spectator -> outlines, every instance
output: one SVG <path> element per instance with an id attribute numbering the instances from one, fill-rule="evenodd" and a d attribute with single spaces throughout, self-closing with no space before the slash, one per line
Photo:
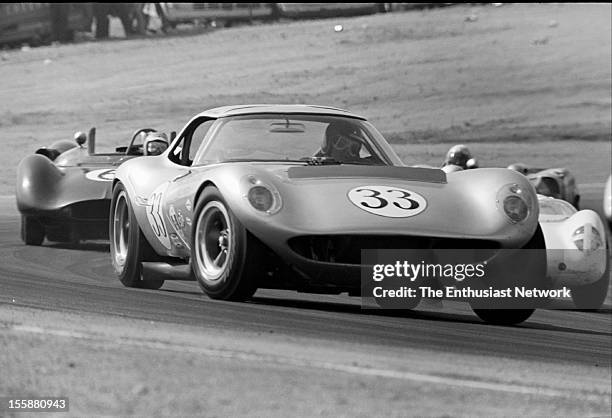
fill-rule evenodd
<path id="1" fill-rule="evenodd" d="M 96 22 L 96 33 L 95 35 L 97 39 L 104 39 L 109 37 L 109 16 L 117 17 L 121 20 L 126 37 L 132 35 L 135 31 L 132 18 L 134 7 L 139 3 L 94 3 L 93 8 L 94 15 Z"/>

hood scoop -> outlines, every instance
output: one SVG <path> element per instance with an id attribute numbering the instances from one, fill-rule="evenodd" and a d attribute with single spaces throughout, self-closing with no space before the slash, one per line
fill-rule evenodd
<path id="1" fill-rule="evenodd" d="M 309 166 L 291 167 L 288 171 L 288 178 L 293 179 L 322 178 L 386 178 L 433 183 L 447 183 L 446 173 L 439 169 L 407 167 L 391 166 L 370 166 L 348 165 L 332 165 L 328 166 Z"/>

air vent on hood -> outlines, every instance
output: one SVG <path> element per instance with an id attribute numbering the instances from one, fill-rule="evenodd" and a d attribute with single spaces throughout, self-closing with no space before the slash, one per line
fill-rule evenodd
<path id="1" fill-rule="evenodd" d="M 292 179 L 309 178 L 388 178 L 401 180 L 427 182 L 430 183 L 447 183 L 446 173 L 439 169 L 390 166 L 368 166 L 346 165 L 333 165 L 331 166 L 309 166 L 291 167 L 288 172 L 288 176 Z"/>

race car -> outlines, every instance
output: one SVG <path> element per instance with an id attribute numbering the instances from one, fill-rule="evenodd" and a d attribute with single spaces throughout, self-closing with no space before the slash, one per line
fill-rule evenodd
<path id="1" fill-rule="evenodd" d="M 341 109 L 309 105 L 239 105 L 216 108 L 197 114 L 183 128 L 163 155 L 126 161 L 117 170 L 113 182 L 109 229 L 112 267 L 124 286 L 157 289 L 170 279 L 195 279 L 209 298 L 240 301 L 250 298 L 258 288 L 290 289 L 304 292 L 360 295 L 361 249 L 423 248 L 428 249 L 480 248 L 489 254 L 489 266 L 497 266 L 503 276 L 495 286 L 546 286 L 546 257 L 531 251 L 522 263 L 509 262 L 500 255 L 502 249 L 544 249 L 543 235 L 538 223 L 538 204 L 534 188 L 522 174 L 499 167 L 446 173 L 439 169 L 406 167 L 376 128 L 363 117 Z M 510 309 L 472 308 L 481 319 L 494 324 L 517 324 L 531 316 L 533 308 Z"/>
<path id="2" fill-rule="evenodd" d="M 566 168 L 550 168 L 546 169 L 540 168 L 531 168 L 521 163 L 514 163 L 507 168 L 520 172 L 526 176 L 534 186 L 539 194 L 564 200 L 570 203 L 577 209 L 579 209 L 580 196 L 574 175 Z"/>
<path id="3" fill-rule="evenodd" d="M 60 140 L 47 147 L 40 148 L 33 154 L 26 156 L 17 166 L 16 193 L 17 207 L 21 214 L 21 238 L 26 245 L 41 245 L 46 237 L 49 241 L 62 242 L 77 242 L 83 239 L 108 239 L 108 216 L 110 204 L 111 183 L 116 167 L 124 161 L 139 156 L 161 154 L 168 146 L 168 140 L 151 128 L 140 129 L 133 134 L 128 146 L 117 147 L 114 153 L 95 153 L 95 127 L 87 134 L 80 132 L 75 133 L 75 141 Z"/>
<path id="4" fill-rule="evenodd" d="M 599 309 L 602 305 L 606 298 L 610 281 L 610 255 L 607 246 L 606 229 L 599 215 L 591 210 L 578 210 L 566 201 L 538 194 L 540 209 L 539 221 L 544 234 L 547 258 L 547 274 L 553 283 L 553 287 L 558 288 L 565 286 L 571 288 L 571 295 L 576 307 L 583 309 Z"/>
<path id="5" fill-rule="evenodd" d="M 604 188 L 603 203 L 603 212 L 605 217 L 607 221 L 611 232 L 612 232 L 612 175 L 609 176 Z"/>

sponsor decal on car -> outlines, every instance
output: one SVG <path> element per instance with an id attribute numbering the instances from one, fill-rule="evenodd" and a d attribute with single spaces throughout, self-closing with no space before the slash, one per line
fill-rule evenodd
<path id="1" fill-rule="evenodd" d="M 351 189 L 348 193 L 349 200 L 356 206 L 363 210 L 376 215 L 395 218 L 402 218 L 414 216 L 424 211 L 427 207 L 427 203 L 424 197 L 415 192 L 405 189 L 393 186 L 371 185 L 365 185 Z"/>
<path id="2" fill-rule="evenodd" d="M 169 216 L 173 226 L 174 226 L 177 231 L 183 230 L 185 227 L 185 221 L 180 209 L 178 210 L 175 209 L 174 205 L 170 205 L 169 212 Z"/>

